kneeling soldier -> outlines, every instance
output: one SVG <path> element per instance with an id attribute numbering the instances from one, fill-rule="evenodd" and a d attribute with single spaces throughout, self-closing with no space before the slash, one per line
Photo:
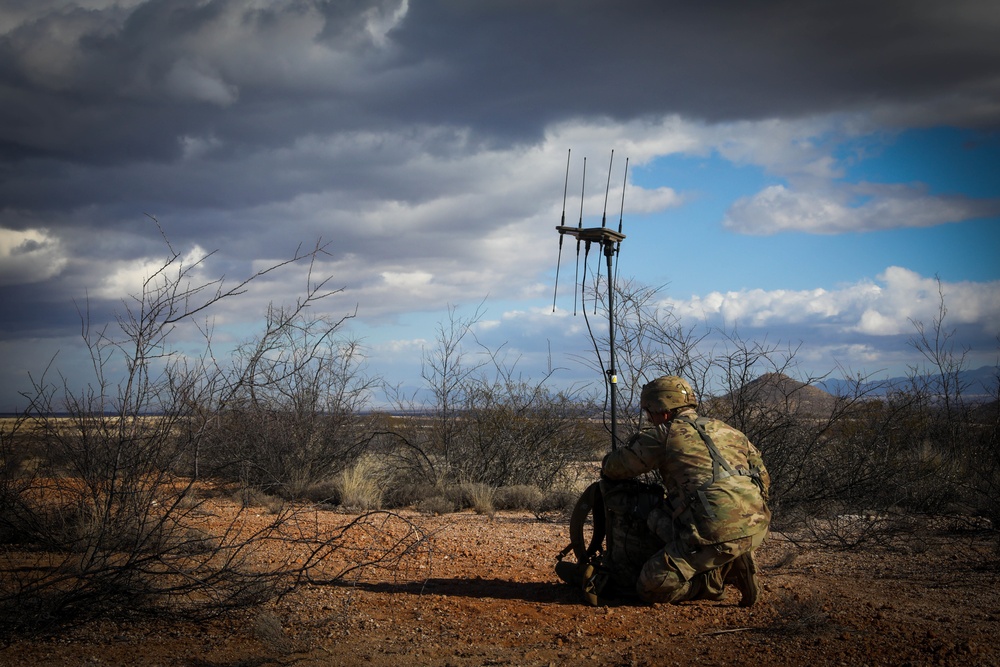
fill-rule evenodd
<path id="1" fill-rule="evenodd" d="M 753 551 L 762 544 L 767 534 L 770 518 L 767 497 L 770 480 L 759 452 L 742 432 L 718 420 L 699 417 L 695 410 L 698 402 L 689 383 L 678 376 L 664 376 L 642 387 L 640 405 L 654 426 L 635 435 L 627 446 L 607 454 L 602 465 L 602 478 L 622 481 L 657 469 L 666 489 L 666 504 L 650 513 L 648 525 L 666 544 L 642 568 L 635 588 L 641 598 L 649 602 L 678 602 L 697 599 L 722 599 L 726 582 L 734 584 L 741 594 L 740 606 L 752 606 L 760 594 Z"/>

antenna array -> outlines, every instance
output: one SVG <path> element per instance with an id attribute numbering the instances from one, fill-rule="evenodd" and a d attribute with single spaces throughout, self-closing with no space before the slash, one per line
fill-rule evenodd
<path id="1" fill-rule="evenodd" d="M 620 218 L 617 231 L 607 226 L 606 215 L 614 151 L 611 152 L 602 222 L 600 227 L 583 227 L 583 208 L 586 183 L 586 157 L 583 161 L 583 172 L 579 221 L 577 226 L 566 226 L 565 221 L 566 196 L 568 187 L 571 148 L 568 152 L 561 223 L 555 227 L 559 234 L 559 257 L 557 265 L 553 303 L 553 312 L 555 311 L 563 241 L 566 236 L 575 237 L 577 244 L 577 278 L 574 290 L 574 316 L 576 312 L 576 292 L 579 285 L 582 300 L 583 283 L 579 280 L 580 252 L 581 243 L 584 247 L 584 267 L 592 245 L 599 244 L 606 261 L 607 277 L 607 305 L 609 340 L 609 362 L 605 372 L 610 404 L 610 420 L 611 446 L 613 451 L 618 446 L 617 431 L 617 375 L 615 359 L 614 281 L 617 274 L 617 259 L 620 249 L 621 243 L 626 237 L 622 232 L 625 186 L 627 179 L 628 162 L 626 158 L 625 173 L 623 181 Z"/>

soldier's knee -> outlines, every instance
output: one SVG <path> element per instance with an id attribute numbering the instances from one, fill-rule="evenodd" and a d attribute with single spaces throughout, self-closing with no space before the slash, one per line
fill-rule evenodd
<path id="1" fill-rule="evenodd" d="M 642 600 L 652 603 L 668 603 L 682 600 L 686 591 L 690 586 L 690 582 L 686 581 L 668 557 L 654 557 L 645 564 L 640 573 L 636 586 L 636 592 Z"/>
<path id="2" fill-rule="evenodd" d="M 641 581 L 637 586 L 637 592 L 641 600 L 650 603 L 671 603 L 680 602 L 688 599 L 688 592 L 691 586 L 691 582 L 686 582 L 674 577 L 668 577 L 657 586 L 644 586 Z"/>

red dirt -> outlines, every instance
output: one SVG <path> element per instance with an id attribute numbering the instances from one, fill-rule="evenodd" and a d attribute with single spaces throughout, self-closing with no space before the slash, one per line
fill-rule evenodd
<path id="1" fill-rule="evenodd" d="M 150 665 L 204 667 L 275 665 L 372 665 L 376 667 L 593 664 L 604 665 L 1000 665 L 1000 567 L 995 534 L 929 533 L 905 549 L 850 553 L 797 546 L 782 534 L 773 534 L 759 553 L 763 587 L 762 599 L 751 609 L 738 608 L 739 593 L 732 590 L 724 601 L 651 606 L 632 604 L 595 608 L 584 605 L 580 594 L 554 576 L 555 556 L 568 541 L 566 521 L 540 522 L 531 515 L 503 513 L 491 517 L 467 513 L 431 517 L 408 513 L 405 517 L 429 533 L 430 554 L 409 563 L 405 572 L 372 571 L 347 584 L 306 586 L 288 598 L 211 623 L 123 622 L 106 621 L 65 630 L 51 636 L 18 641 L 0 649 L 0 665 L 15 667 L 58 665 Z M 353 518 L 348 515 L 321 511 L 320 520 L 333 528 Z"/>

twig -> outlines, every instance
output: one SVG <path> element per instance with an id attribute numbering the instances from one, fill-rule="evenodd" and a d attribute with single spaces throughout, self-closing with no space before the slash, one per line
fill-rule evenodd
<path id="1" fill-rule="evenodd" d="M 736 632 L 749 631 L 754 628 L 748 627 L 740 627 L 738 628 L 723 629 L 699 634 L 698 636 L 710 636 Z"/>

